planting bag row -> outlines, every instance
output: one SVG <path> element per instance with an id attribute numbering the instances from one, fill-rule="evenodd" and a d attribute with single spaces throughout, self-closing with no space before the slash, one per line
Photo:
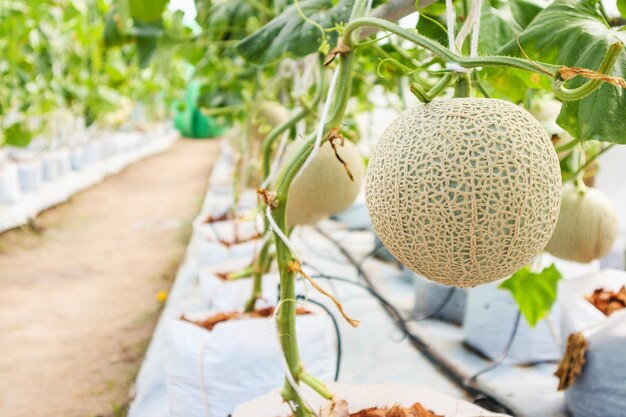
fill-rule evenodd
<path id="1" fill-rule="evenodd" d="M 218 324 L 210 331 L 191 323 L 175 319 L 170 320 L 167 327 L 168 373 L 168 385 L 170 404 L 170 417 L 228 417 L 238 405 L 283 385 L 285 368 L 274 321 L 271 317 L 230 321 Z M 297 332 L 302 362 L 308 372 L 324 380 L 332 380 L 336 364 L 336 346 L 329 317 L 322 312 L 297 318 Z M 213 314 L 209 312 L 193 318 L 202 318 Z"/>

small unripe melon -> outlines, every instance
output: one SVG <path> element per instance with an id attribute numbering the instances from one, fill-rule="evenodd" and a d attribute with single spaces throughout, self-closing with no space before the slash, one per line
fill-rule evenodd
<path id="1" fill-rule="evenodd" d="M 593 188 L 589 188 L 584 191 L 580 191 L 572 188 L 564 191 L 561 203 L 559 218 L 554 232 L 545 249 L 549 253 L 559 258 L 572 261 L 586 263 L 604 256 L 610 251 L 617 236 L 618 228 L 618 217 L 616 208 L 608 197 L 600 190 Z"/>
<path id="2" fill-rule="evenodd" d="M 375 231 L 389 251 L 401 262 L 416 273 L 445 285 L 471 287 L 506 277 L 528 264 L 546 245 L 554 229 L 558 217 L 561 192 L 561 178 L 558 159 L 548 136 L 537 120 L 524 109 L 506 101 L 491 99 L 462 98 L 437 100 L 405 111 L 387 127 L 371 154 L 366 177 L 366 202 Z"/>
<path id="3" fill-rule="evenodd" d="M 290 116 L 288 109 L 276 102 L 267 101 L 261 103 L 252 115 L 250 130 L 253 140 L 258 141 L 262 141 L 272 129 L 286 122 Z"/>
<path id="4" fill-rule="evenodd" d="M 323 143 L 313 159 L 294 179 L 290 187 L 288 200 L 286 217 L 288 226 L 307 224 L 316 222 L 331 215 L 349 208 L 354 202 L 360 191 L 365 174 L 365 170 L 363 158 L 356 146 L 348 140 L 344 140 L 342 145 L 336 141 L 337 154 L 346 162 L 355 181 L 350 179 L 341 162 L 336 158 L 334 150 L 329 142 Z M 288 146 L 285 159 L 289 161 L 289 156 L 305 142 L 298 140 Z"/>

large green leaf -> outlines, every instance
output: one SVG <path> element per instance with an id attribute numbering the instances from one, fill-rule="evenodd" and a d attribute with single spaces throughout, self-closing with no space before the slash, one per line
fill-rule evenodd
<path id="1" fill-rule="evenodd" d="M 503 3 L 497 8 L 490 5 L 489 2 L 484 2 L 481 12 L 480 27 L 479 46 L 479 52 L 483 54 L 492 54 L 515 37 L 515 33 L 519 32 L 521 28 L 516 21 L 510 8 L 508 3 Z"/>
<path id="2" fill-rule="evenodd" d="M 246 60 L 257 63 L 265 64 L 287 55 L 295 57 L 301 57 L 317 51 L 322 45 L 324 34 L 320 28 L 328 29 L 348 20 L 354 0 L 339 0 L 335 6 L 332 0 L 304 0 L 290 6 L 279 15 L 263 27 L 250 35 L 237 44 L 236 49 Z M 335 43 L 337 38 L 337 32 L 326 32 L 326 41 L 331 45 Z"/>
<path id="3" fill-rule="evenodd" d="M 249 32 L 246 31 L 248 20 L 256 15 L 257 11 L 249 1 L 245 0 L 225 0 L 214 5 L 208 10 L 207 17 L 201 23 L 205 28 L 211 39 L 216 40 L 239 40 L 245 37 Z"/>
<path id="4" fill-rule="evenodd" d="M 134 19 L 146 23 L 153 23 L 161 20 L 161 16 L 169 0 L 127 0 L 129 3 L 130 16 Z"/>
<path id="5" fill-rule="evenodd" d="M 520 270 L 500 285 L 500 287 L 511 292 L 513 297 L 518 305 L 521 313 L 526 319 L 531 327 L 534 327 L 542 318 L 546 316 L 551 309 L 556 299 L 558 281 L 562 278 L 560 273 L 553 264 L 538 273 L 534 273 L 527 267 Z"/>
<path id="6" fill-rule="evenodd" d="M 510 0 L 510 7 L 515 20 L 519 26 L 523 28 L 527 27 L 536 16 L 544 7 L 538 0 Z"/>
<path id="7" fill-rule="evenodd" d="M 519 43 L 531 59 L 544 62 L 573 67 L 582 67 L 594 70 L 598 67 L 611 44 L 626 40 L 626 33 L 612 30 L 601 15 L 595 0 L 557 0 L 536 16 L 531 23 L 519 36 Z M 592 139 L 626 144 L 626 94 L 617 87 L 606 83 L 594 93 L 580 101 L 565 103 L 557 121 L 565 129 L 573 136 L 585 140 Z M 626 74 L 626 54 L 623 50 L 611 74 L 623 78 Z M 524 56 L 516 40 L 512 40 L 499 51 L 505 54 Z M 579 77 L 568 82 L 568 87 L 573 88 L 587 81 Z"/>

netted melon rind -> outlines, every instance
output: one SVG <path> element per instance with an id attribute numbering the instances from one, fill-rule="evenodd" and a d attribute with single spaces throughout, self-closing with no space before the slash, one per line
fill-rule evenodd
<path id="1" fill-rule="evenodd" d="M 311 163 L 295 177 L 290 187 L 288 200 L 286 217 L 288 226 L 314 223 L 331 215 L 347 209 L 352 205 L 359 193 L 365 176 L 365 169 L 362 156 L 357 147 L 348 140 L 344 140 L 343 146 L 336 142 L 337 151 L 340 156 L 347 164 L 354 178 L 354 182 L 350 180 L 343 166 L 337 159 L 330 143 L 326 142 L 321 146 Z M 289 146 L 285 160 L 289 160 L 289 156 L 304 142 L 299 140 Z"/>
<path id="2" fill-rule="evenodd" d="M 529 113 L 514 104 L 502 100 L 465 98 L 461 99 L 442 99 L 407 110 L 391 123 L 373 150 L 366 175 L 366 202 L 375 231 L 389 251 L 402 263 L 420 275 L 445 285 L 471 287 L 506 277 L 526 265 L 545 247 L 555 227 L 560 206 L 561 180 L 558 160 L 547 133 Z"/>
<path id="3" fill-rule="evenodd" d="M 588 188 L 584 193 L 572 188 L 564 191 L 561 203 L 559 218 L 553 234 L 545 249 L 549 253 L 559 258 L 576 262 L 587 263 L 603 257 L 609 253 L 618 234 L 618 217 L 616 208 L 610 199 L 600 190 L 593 188 Z"/>

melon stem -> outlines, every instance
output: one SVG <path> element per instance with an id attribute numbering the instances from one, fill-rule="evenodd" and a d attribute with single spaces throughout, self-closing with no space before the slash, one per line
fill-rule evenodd
<path id="1" fill-rule="evenodd" d="M 251 294 L 245 305 L 245 312 L 253 312 L 256 305 L 256 301 L 262 296 L 262 281 L 263 275 L 266 269 L 266 264 L 268 264 L 269 255 L 269 248 L 271 244 L 271 239 L 267 239 L 264 243 L 252 267 L 253 286 Z"/>

